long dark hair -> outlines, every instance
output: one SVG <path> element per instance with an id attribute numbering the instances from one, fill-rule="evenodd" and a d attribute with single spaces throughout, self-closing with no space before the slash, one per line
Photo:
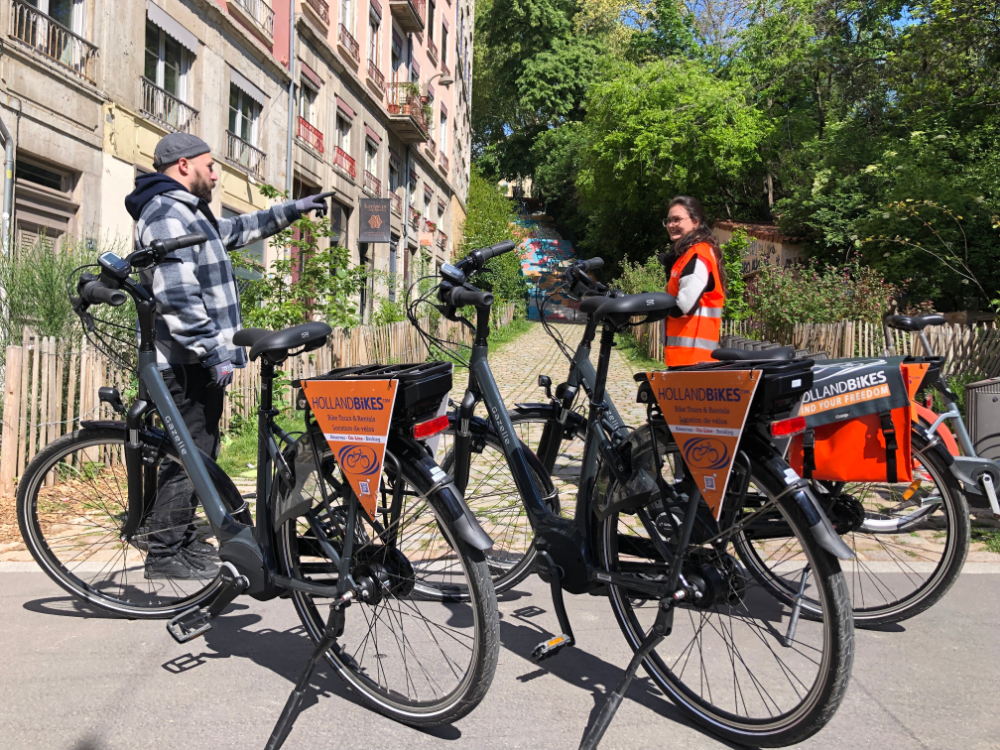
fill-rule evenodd
<path id="1" fill-rule="evenodd" d="M 697 243 L 706 243 L 710 245 L 713 251 L 720 276 L 719 280 L 724 294 L 727 290 L 727 279 L 723 255 L 709 224 L 706 214 L 701 204 L 696 198 L 689 196 L 677 196 L 670 201 L 667 208 L 667 212 L 676 205 L 681 205 L 687 212 L 690 218 L 698 224 L 694 229 L 681 237 L 674 243 L 672 247 L 658 256 L 661 263 L 665 266 L 668 276 L 673 265 L 685 252 Z"/>

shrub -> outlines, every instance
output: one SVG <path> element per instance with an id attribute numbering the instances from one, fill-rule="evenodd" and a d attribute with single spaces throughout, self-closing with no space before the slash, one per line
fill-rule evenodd
<path id="1" fill-rule="evenodd" d="M 876 270 L 863 266 L 856 257 L 843 266 L 821 265 L 814 261 L 798 266 L 784 268 L 764 265 L 747 286 L 745 297 L 749 314 L 762 325 L 764 337 L 785 340 L 796 323 L 828 323 L 846 320 L 862 320 L 879 325 L 889 302 L 899 291 L 895 286 L 886 282 Z"/>

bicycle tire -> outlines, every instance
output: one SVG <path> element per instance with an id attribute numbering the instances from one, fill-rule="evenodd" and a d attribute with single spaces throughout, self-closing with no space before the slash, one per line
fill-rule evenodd
<path id="1" fill-rule="evenodd" d="M 780 611 L 781 603 L 741 571 L 731 555 L 712 546 L 688 549 L 686 559 L 717 568 L 726 584 L 722 601 L 716 593 L 706 606 L 682 600 L 675 610 L 672 632 L 642 664 L 656 685 L 694 721 L 728 741 L 762 747 L 781 747 L 800 742 L 816 733 L 830 720 L 845 695 L 853 659 L 853 632 L 849 594 L 837 560 L 820 547 L 808 529 L 803 513 L 787 492 L 782 477 L 750 459 L 772 502 L 781 511 L 803 546 L 805 581 L 811 571 L 817 598 L 825 603 L 823 619 L 785 630 L 791 645 L 781 644 L 780 622 L 791 622 L 788 611 Z M 641 571 L 643 564 L 635 561 L 638 551 L 656 549 L 655 544 L 643 546 L 633 518 L 635 511 L 613 512 L 597 528 L 598 557 L 609 570 Z M 609 603 L 631 649 L 636 650 L 645 636 L 655 610 L 619 587 L 609 587 Z M 648 425 L 634 433 L 633 461 L 650 460 L 652 453 Z M 665 431 L 656 433 L 663 453 L 677 452 Z M 764 669 L 756 674 L 749 664 L 763 661 Z M 684 677 L 696 654 L 691 680 Z M 749 617 L 761 618 L 763 626 L 750 622 Z M 777 650 L 766 640 L 772 636 Z M 721 682 L 710 684 L 714 674 Z M 735 519 L 743 518 L 738 507 Z M 793 667 L 808 673 L 800 676 Z M 734 501 L 731 492 L 725 502 Z"/>
<path id="2" fill-rule="evenodd" d="M 132 619 L 155 619 L 172 617 L 188 608 L 205 604 L 214 594 L 219 584 L 218 577 L 185 581 L 174 579 L 166 583 L 146 580 L 141 571 L 130 579 L 128 574 L 145 564 L 145 552 L 135 541 L 142 542 L 139 534 L 118 553 L 112 547 L 121 544 L 118 533 L 127 507 L 127 479 L 124 466 L 125 426 L 119 428 L 97 427 L 77 430 L 50 443 L 30 462 L 19 482 L 17 497 L 18 520 L 24 541 L 36 562 L 56 583 L 69 593 L 103 610 Z M 234 485 L 214 462 L 202 455 L 221 498 L 232 514 L 243 523 L 253 523 L 248 509 L 237 512 L 244 503 Z M 92 572 L 118 576 L 117 589 L 130 597 L 126 600 L 110 595 L 110 587 L 100 588 L 96 576 L 88 581 L 80 576 Z M 92 551 L 80 550 L 91 532 L 55 533 L 68 526 L 81 527 L 86 519 L 91 519 L 101 536 L 90 539 Z M 180 462 L 173 446 L 164 438 L 162 449 L 165 458 Z M 47 476 L 53 477 L 57 473 L 66 479 L 52 487 L 43 487 Z M 73 558 L 66 559 L 61 550 L 76 551 Z M 203 515 L 197 525 L 208 522 Z M 103 461 L 92 461 L 95 454 Z M 71 458 L 80 451 L 79 460 Z"/>
<path id="3" fill-rule="evenodd" d="M 448 586 L 415 583 L 411 592 L 395 595 L 387 585 L 383 599 L 372 604 L 356 599 L 346 610 L 345 632 L 325 655 L 328 662 L 368 707 L 397 721 L 416 727 L 432 727 L 453 722 L 471 712 L 485 695 L 493 679 L 499 655 L 499 617 L 495 593 L 483 553 L 462 541 L 441 505 L 441 487 L 417 460 L 397 460 L 390 440 L 379 488 L 384 497 L 398 490 L 397 478 L 404 479 L 400 496 L 416 498 L 402 509 L 396 529 L 403 543 L 395 545 L 411 563 L 415 580 L 420 574 L 436 579 L 449 571 L 452 579 Z M 345 502 L 352 490 L 331 476 L 327 478 L 328 491 L 326 503 L 314 491 L 313 521 L 299 517 L 286 520 L 277 531 L 277 557 L 286 575 L 297 579 L 330 584 L 333 567 L 320 556 L 313 522 L 325 525 L 331 512 L 337 519 L 346 519 Z M 301 622 L 315 643 L 321 638 L 326 622 L 321 609 L 328 601 L 296 590 L 292 596 Z M 358 520 L 364 522 L 355 535 L 355 562 L 365 549 L 377 549 L 376 540 L 388 541 L 387 527 L 379 527 L 359 511 Z M 453 688 L 428 698 L 440 685 L 449 668 L 454 678 L 456 669 L 462 669 Z M 343 527 L 338 541 L 333 523 L 322 527 L 328 543 L 342 551 Z M 419 663 L 420 669 L 409 669 L 422 646 L 432 655 Z M 413 628 L 403 633 L 404 621 L 412 621 L 427 629 L 430 637 Z M 434 541 L 421 531 L 431 525 L 437 529 Z M 441 553 L 439 558 L 418 557 L 428 549 Z M 409 526 L 421 523 L 420 515 L 429 515 L 428 524 L 418 525 L 414 534 Z M 325 453 L 320 464 L 328 468 L 333 454 Z M 430 621 L 435 616 L 448 622 L 443 624 Z M 397 658 L 403 662 L 387 664 L 385 660 Z M 458 564 L 446 560 L 453 554 Z M 419 455 L 414 448 L 407 458 Z"/>
<path id="4" fill-rule="evenodd" d="M 523 501 L 510 472 L 500 439 L 491 428 L 476 436 L 483 441 L 483 450 L 472 453 L 473 465 L 470 469 L 470 479 L 464 495 L 465 501 L 485 531 L 493 538 L 494 548 L 485 554 L 496 593 L 504 593 L 527 578 L 535 569 L 536 551 L 534 541 L 534 533 L 523 505 Z M 529 447 L 525 454 L 534 481 L 553 512 L 560 513 L 560 501 L 550 477 Z M 440 464 L 442 470 L 454 476 L 455 453 L 453 449 L 444 448 Z M 443 440 L 454 440 L 455 428 L 454 421 L 444 435 Z M 506 528 L 501 525 L 503 517 L 509 518 Z M 489 483 L 489 492 L 480 491 Z M 517 513 L 509 512 L 517 507 Z"/>
<path id="5" fill-rule="evenodd" d="M 841 491 L 862 504 L 866 519 L 861 527 L 840 537 L 857 553 L 857 560 L 846 564 L 845 576 L 852 598 L 855 626 L 861 628 L 874 628 L 907 620 L 927 610 L 944 596 L 958 578 L 968 553 L 971 534 L 969 509 L 963 493 L 944 460 L 928 442 L 915 426 L 912 432 L 915 478 L 913 484 L 901 483 L 895 487 L 886 483 L 847 483 Z M 761 557 L 760 551 L 741 538 L 737 542 L 737 549 L 741 559 L 755 577 L 776 596 L 788 602 L 794 594 L 783 581 L 770 575 L 768 562 Z M 817 617 L 821 614 L 815 602 L 808 600 L 803 605 L 803 617 Z M 914 496 L 920 499 L 919 505 L 910 513 Z M 904 594 L 902 590 L 912 585 L 912 589 Z"/>

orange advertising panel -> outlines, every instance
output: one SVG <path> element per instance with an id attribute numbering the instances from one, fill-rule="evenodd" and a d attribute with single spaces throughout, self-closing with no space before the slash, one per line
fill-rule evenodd
<path id="1" fill-rule="evenodd" d="M 666 422 L 680 449 L 684 462 L 717 520 L 719 519 L 735 453 L 745 424 L 747 414 L 760 378 L 760 371 L 721 371 L 672 371 L 648 373 L 648 378 Z"/>
<path id="2" fill-rule="evenodd" d="M 398 383 L 396 380 L 304 380 L 303 386 L 312 411 L 332 450 L 339 466 L 360 500 L 361 505 L 370 518 L 375 519 L 381 473 L 392 411 Z"/>

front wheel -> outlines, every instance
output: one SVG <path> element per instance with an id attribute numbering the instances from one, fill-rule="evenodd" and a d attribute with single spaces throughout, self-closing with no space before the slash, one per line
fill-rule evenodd
<path id="1" fill-rule="evenodd" d="M 130 618 L 169 618 L 188 608 L 205 604 L 220 584 L 212 568 L 206 565 L 201 576 L 151 575 L 146 561 L 150 530 L 144 526 L 130 539 L 122 539 L 120 532 L 127 516 L 128 496 L 124 449 L 126 433 L 124 429 L 84 428 L 57 439 L 37 455 L 27 467 L 17 490 L 18 519 L 24 541 L 39 566 L 67 592 L 104 610 Z M 218 466 L 205 458 L 210 475 L 226 508 L 242 523 L 253 523 L 235 487 Z M 147 458 L 156 457 L 143 468 L 154 476 L 162 467 L 172 465 L 183 471 L 176 450 L 164 438 L 149 446 Z M 203 545 L 212 543 L 213 532 L 199 503 L 184 521 L 192 536 Z"/>
<path id="2" fill-rule="evenodd" d="M 706 593 L 698 600 L 683 600 L 674 610 L 672 632 L 643 663 L 658 687 L 702 726 L 730 741 L 764 747 L 781 747 L 804 740 L 821 729 L 833 715 L 846 692 L 853 656 L 853 631 L 849 595 L 837 560 L 817 544 L 797 503 L 787 492 L 781 477 L 750 456 L 749 463 L 766 498 L 763 507 L 743 507 L 736 491 L 727 495 L 729 525 L 720 529 L 705 516 L 707 505 L 700 510 L 691 544 L 684 553 L 683 575 Z M 675 529 L 680 525 L 691 486 L 676 447 L 665 430 L 657 430 L 657 445 L 664 459 L 662 478 L 682 499 L 610 514 L 599 529 L 598 557 L 608 570 L 662 581 L 670 566 L 662 551 L 676 555 Z M 823 603 L 823 619 L 814 622 L 797 618 L 792 607 L 755 581 L 733 553 L 733 542 L 741 527 L 763 513 L 777 513 L 798 541 L 799 555 L 788 560 L 779 573 L 801 592 Z M 610 604 L 631 648 L 636 650 L 655 620 L 659 602 L 618 587 L 610 587 Z M 655 472 L 648 426 L 634 433 L 633 460 Z M 732 487 L 741 486 L 734 468 Z"/>
<path id="3" fill-rule="evenodd" d="M 493 679 L 499 652 L 499 625 L 496 598 L 484 555 L 461 539 L 441 498 L 439 489 L 427 468 L 430 458 L 419 447 L 391 441 L 386 451 L 380 483 L 377 518 L 371 519 L 358 509 L 350 567 L 354 583 L 372 581 L 374 596 L 347 606 L 344 633 L 326 655 L 330 664 L 372 709 L 411 726 L 428 727 L 454 722 L 479 705 Z M 295 488 L 283 490 L 274 507 L 296 506 L 295 517 L 285 520 L 278 532 L 278 562 L 291 578 L 324 585 L 336 585 L 353 492 L 324 442 L 320 458 L 323 476 L 317 474 L 307 436 L 295 445 Z M 323 632 L 332 599 L 296 591 L 293 595 L 298 614 L 310 636 L 318 642 Z"/>

